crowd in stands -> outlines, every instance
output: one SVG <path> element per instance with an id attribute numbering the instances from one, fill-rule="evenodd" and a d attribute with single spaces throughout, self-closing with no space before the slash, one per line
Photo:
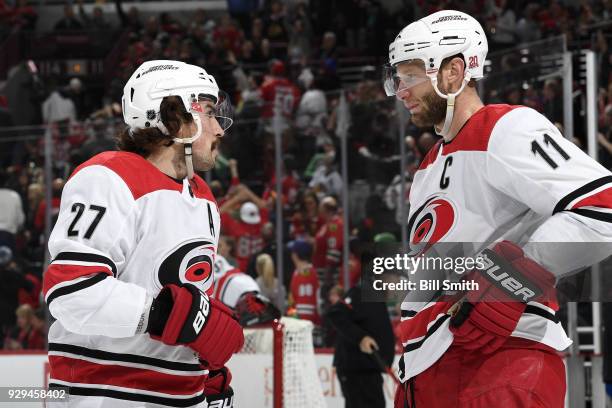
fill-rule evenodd
<path id="1" fill-rule="evenodd" d="M 344 290 L 342 277 L 348 269 L 349 287 L 357 283 L 361 269 L 359 243 L 399 241 L 401 217 L 412 176 L 426 153 L 437 141 L 435 134 L 407 123 L 405 142 L 406 167 L 401 174 L 395 100 L 384 97 L 377 66 L 364 65 L 351 82 L 341 77 L 339 69 L 351 57 L 378 64 L 384 61 L 389 41 L 405 24 L 439 9 L 456 7 L 477 17 L 488 30 L 492 52 L 550 36 L 565 34 L 572 45 L 583 40 L 600 53 L 599 138 L 601 163 L 612 169 L 612 58 L 611 39 L 612 1 L 581 2 L 579 7 L 564 6 L 560 1 L 532 1 L 476 0 L 467 2 L 404 0 L 400 9 L 392 14 L 378 0 L 328 1 L 228 1 L 228 13 L 211 13 L 199 8 L 185 21 L 168 12 L 144 16 L 135 5 L 128 10 L 117 0 L 115 13 L 106 16 L 100 6 L 87 13 L 81 0 L 65 5 L 63 17 L 54 25 L 55 31 L 123 29 L 128 39 L 101 100 L 93 102 L 81 80 L 73 78 L 63 87 L 47 89 L 40 105 L 40 121 L 50 128 L 53 153 L 51 203 L 45 202 L 44 139 L 0 140 L 0 345 L 12 350 L 44 347 L 44 314 L 39 296 L 45 257 L 46 214 L 51 221 L 57 213 L 63 186 L 74 167 L 97 153 L 114 148 L 114 137 L 122 127 L 120 101 L 126 80 L 141 62 L 152 59 L 175 59 L 205 67 L 229 95 L 236 109 L 236 123 L 223 139 L 218 164 L 208 178 L 222 214 L 222 228 L 218 251 L 234 266 L 254 277 L 263 292 L 282 312 L 322 324 L 327 305 Z M 545 113 L 553 122 L 564 122 L 559 79 L 553 79 L 527 87 L 516 85 L 496 94 L 490 102 L 525 104 Z M 0 39 L 17 30 L 34 30 L 38 11 L 26 1 L 0 0 Z M 343 213 L 341 198 L 343 180 L 340 168 L 340 135 L 348 134 L 348 214 Z M 282 133 L 282 195 L 277 197 L 274 152 L 275 122 Z M 350 236 L 349 264 L 343 265 L 343 215 L 348 215 Z M 283 253 L 283 279 L 277 279 L 276 253 L 278 247 Z M 275 224 L 282 221 L 284 242 L 276 242 Z M 276 220 L 275 202 L 281 202 L 283 219 Z M 584 140 L 584 135 L 576 132 L 577 141 Z M 0 107 L 7 103 L 0 95 Z"/>

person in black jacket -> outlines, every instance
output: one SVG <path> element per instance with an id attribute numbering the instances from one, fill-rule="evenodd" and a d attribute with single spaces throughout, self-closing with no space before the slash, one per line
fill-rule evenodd
<path id="1" fill-rule="evenodd" d="M 383 390 L 383 379 L 381 374 L 383 369 L 373 355 L 374 351 L 378 352 L 385 364 L 389 366 L 393 361 L 395 340 L 386 304 L 381 302 L 362 302 L 361 285 L 357 284 L 349 290 L 343 299 L 338 293 L 338 287 L 330 291 L 330 301 L 331 305 L 326 315 L 327 319 L 336 330 L 336 340 L 334 356 L 334 364 L 344 397 L 346 408 L 385 408 L 385 401 Z"/>

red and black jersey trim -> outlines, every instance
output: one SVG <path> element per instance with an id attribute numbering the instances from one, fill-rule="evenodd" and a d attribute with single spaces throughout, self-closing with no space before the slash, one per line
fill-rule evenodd
<path id="1" fill-rule="evenodd" d="M 51 261 L 76 261 L 81 262 L 100 263 L 108 265 L 111 271 L 112 271 L 113 277 L 117 277 L 117 270 L 116 266 L 112 260 L 107 257 L 101 255 L 89 253 L 71 252 L 61 252 Z"/>
<path id="2" fill-rule="evenodd" d="M 202 391 L 202 394 L 194 397 L 179 399 L 154 396 L 128 392 L 98 388 L 81 387 L 73 386 L 66 386 L 49 382 L 49 389 L 58 388 L 66 390 L 69 395 L 90 396 L 96 396 L 112 398 L 124 400 L 143 402 L 156 404 L 164 406 L 177 407 L 188 407 L 199 404 L 204 401 L 206 397 Z"/>
<path id="3" fill-rule="evenodd" d="M 105 351 L 86 348 L 81 346 L 59 343 L 49 343 L 48 348 L 48 352 L 60 352 L 72 354 L 76 356 L 80 356 L 113 362 L 121 362 L 138 364 L 171 370 L 191 372 L 200 372 L 204 370 L 200 364 L 196 363 L 191 364 L 187 363 L 175 362 L 149 357 L 138 355 L 117 353 Z"/>
<path id="4" fill-rule="evenodd" d="M 429 329 L 424 337 L 420 340 L 416 342 L 405 345 L 403 349 L 403 353 L 399 360 L 398 364 L 399 372 L 399 377 L 404 379 L 405 373 L 405 362 L 404 358 L 406 353 L 412 352 L 420 348 L 429 337 L 435 333 L 450 316 L 446 314 L 440 317 Z"/>
<path id="5" fill-rule="evenodd" d="M 612 217 L 608 213 L 598 212 L 594 210 L 589 210 L 578 208 L 567 208 L 571 203 L 580 198 L 587 195 L 593 191 L 609 184 L 612 189 L 612 176 L 605 176 L 592 181 L 568 194 L 559 201 L 554 208 L 553 214 L 566 210 L 569 210 L 578 214 L 592 218 L 598 219 L 603 221 L 612 222 Z M 611 207 L 612 203 L 610 203 Z"/>
<path id="6" fill-rule="evenodd" d="M 76 283 L 58 288 L 52 291 L 52 293 L 47 297 L 46 302 L 49 307 L 52 301 L 60 296 L 67 295 L 89 287 L 94 285 L 100 282 L 108 277 L 109 275 L 105 273 L 99 273 L 89 278 Z"/>
<path id="7" fill-rule="evenodd" d="M 612 214 L 608 213 L 605 213 L 593 210 L 583 209 L 572 209 L 570 211 L 579 215 L 590 218 L 605 222 L 612 223 Z"/>
<path id="8" fill-rule="evenodd" d="M 415 316 L 416 316 L 417 312 L 413 310 L 401 310 L 401 318 L 411 318 Z"/>
<path id="9" fill-rule="evenodd" d="M 403 347 L 404 353 L 409 353 L 420 348 L 427 339 L 436 332 L 447 319 L 450 318 L 450 315 L 446 314 L 439 318 L 427 331 L 426 335 L 420 340 L 416 342 L 410 343 Z"/>

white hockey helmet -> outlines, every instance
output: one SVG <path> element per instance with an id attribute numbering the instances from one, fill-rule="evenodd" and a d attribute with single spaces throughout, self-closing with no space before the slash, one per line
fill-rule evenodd
<path id="1" fill-rule="evenodd" d="M 445 135 L 450 127 L 454 104 L 454 99 L 464 88 L 470 79 L 478 80 L 483 78 L 484 64 L 488 50 L 488 43 L 484 30 L 478 21 L 466 13 L 453 10 L 444 10 L 432 14 L 410 24 L 401 30 L 389 47 L 389 63 L 384 69 L 383 77 L 385 93 L 389 96 L 395 95 L 401 90 L 416 84 L 412 78 L 402 78 L 396 71 L 397 65 L 403 62 L 419 60 L 424 64 L 426 75 L 430 79 L 437 94 L 441 97 L 447 99 L 447 119 L 440 134 Z M 460 89 L 454 94 L 445 95 L 437 87 L 437 74 L 443 60 L 456 54 L 461 54 L 466 65 L 464 81 Z"/>
<path id="2" fill-rule="evenodd" d="M 178 61 L 168 60 L 155 60 L 143 62 L 134 72 L 125 85 L 122 100 L 122 106 L 124 121 L 129 127 L 131 131 L 141 128 L 157 128 L 165 134 L 169 134 L 161 119 L 160 108 L 163 98 L 169 96 L 179 96 L 187 112 L 191 113 L 197 128 L 196 132 L 191 138 L 173 138 L 174 142 L 184 144 L 187 168 L 189 178 L 193 177 L 193 168 L 191 154 L 191 144 L 201 135 L 202 125 L 199 114 L 202 110 L 199 102 L 206 99 L 211 100 L 215 103 L 215 110 L 214 115 L 223 130 L 227 130 L 233 122 L 231 104 L 226 94 L 220 90 L 214 77 L 208 74 L 203 68 Z"/>

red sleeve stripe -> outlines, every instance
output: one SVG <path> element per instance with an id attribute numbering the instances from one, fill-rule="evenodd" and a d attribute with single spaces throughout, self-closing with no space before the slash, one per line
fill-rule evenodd
<path id="1" fill-rule="evenodd" d="M 100 255 L 91 253 L 71 252 L 60 252 L 52 261 L 52 263 L 56 263 L 80 265 L 94 265 L 105 264 L 112 272 L 112 274 L 115 278 L 117 275 L 117 269 L 115 264 L 110 258 Z"/>
<path id="2" fill-rule="evenodd" d="M 553 214 L 565 210 L 578 208 L 584 206 L 581 202 L 585 201 L 591 205 L 592 207 L 593 203 L 604 204 L 595 206 L 607 208 L 612 208 L 612 204 L 610 200 L 610 192 L 605 192 L 610 190 L 610 188 L 605 189 L 591 195 L 589 195 L 595 191 L 600 189 L 608 184 L 612 185 L 612 176 L 606 176 L 590 182 L 568 194 L 559 201 L 553 210 Z M 576 201 L 587 195 L 589 196 L 579 201 L 573 206 L 570 205 Z"/>
<path id="3" fill-rule="evenodd" d="M 68 383 L 82 385 L 91 385 L 101 388 L 111 387 L 118 391 L 140 393 L 162 397 L 193 397 L 199 395 L 204 390 L 205 375 L 183 376 L 169 374 L 156 371 L 114 364 L 101 364 L 89 361 L 63 356 L 49 355 L 51 381 L 56 380 Z"/>
<path id="4" fill-rule="evenodd" d="M 76 292 L 94 285 L 98 283 L 108 277 L 108 275 L 103 273 L 99 273 L 87 279 L 81 279 L 77 282 L 69 285 L 66 285 L 53 289 L 45 298 L 47 305 L 50 305 L 53 300 L 61 296 L 70 294 Z"/>
<path id="5" fill-rule="evenodd" d="M 57 288 L 75 283 L 74 281 L 80 278 L 88 277 L 93 275 L 102 274 L 112 276 L 112 272 L 106 268 L 102 266 L 73 265 L 52 263 L 47 269 L 43 278 L 43 286 L 42 290 L 45 297 L 59 285 Z"/>
<path id="6" fill-rule="evenodd" d="M 590 196 L 579 201 L 571 207 L 575 209 L 583 207 L 596 207 L 605 208 L 609 209 L 612 208 L 612 187 L 608 187 Z"/>

